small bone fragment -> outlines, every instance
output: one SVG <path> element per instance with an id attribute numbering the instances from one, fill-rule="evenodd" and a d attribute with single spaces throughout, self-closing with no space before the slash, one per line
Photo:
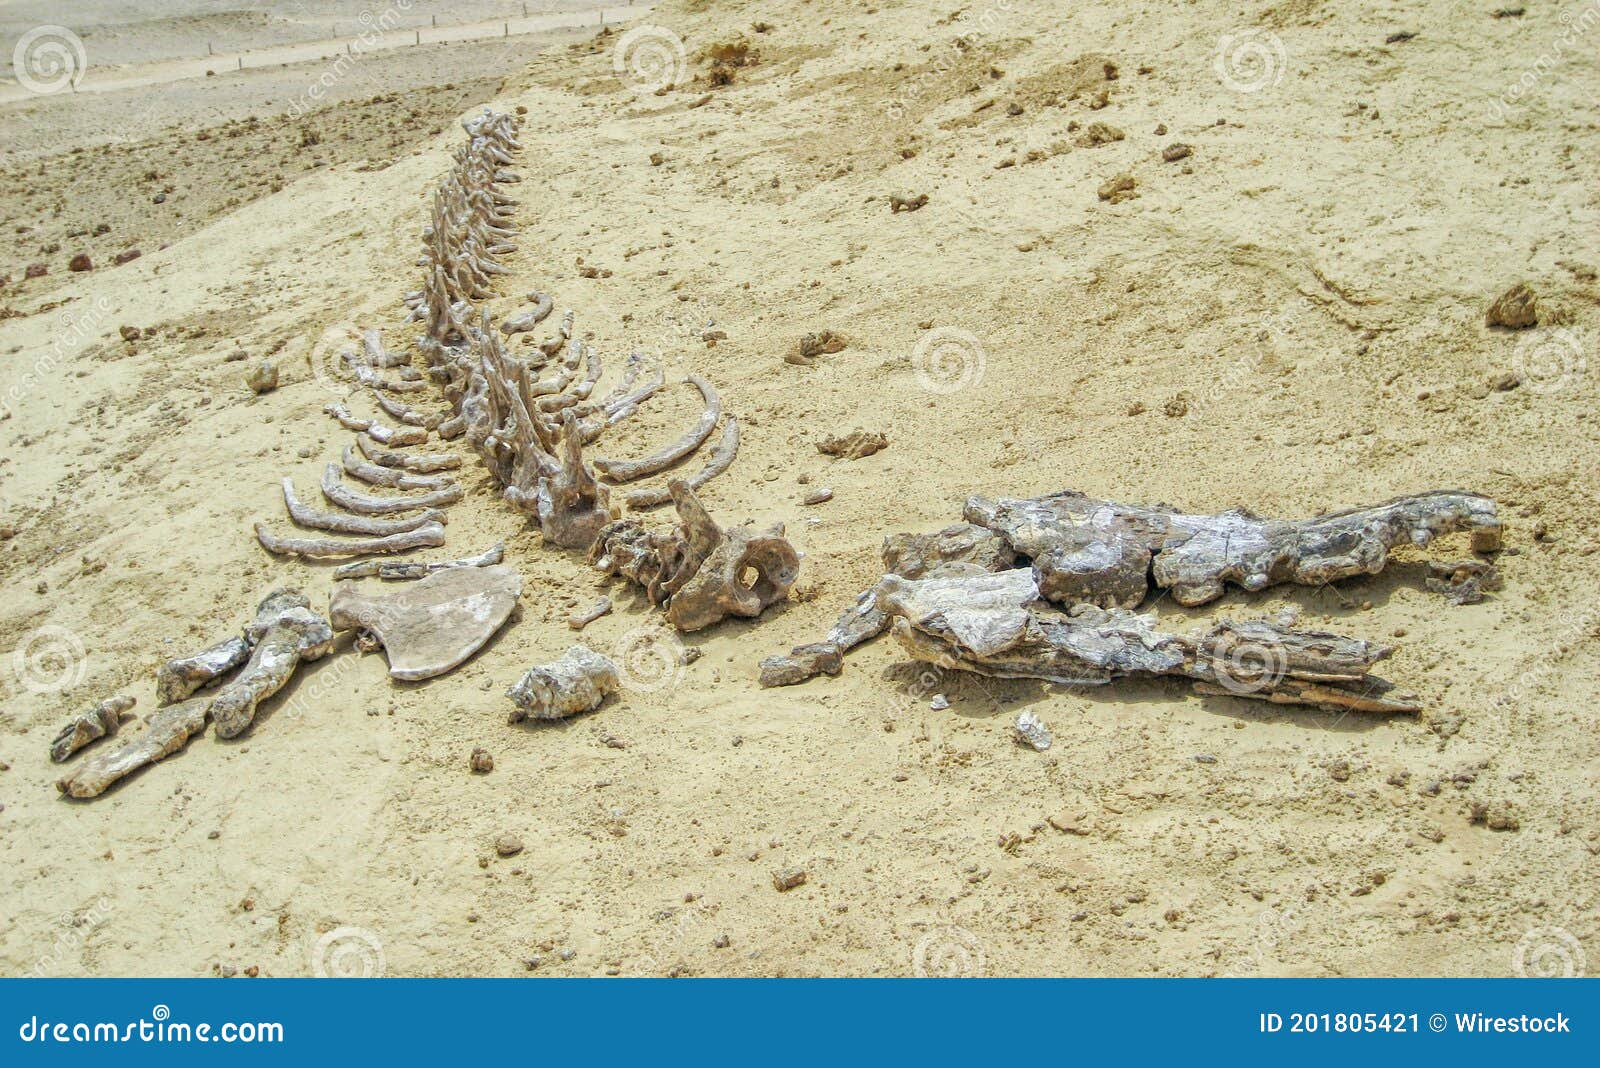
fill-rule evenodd
<path id="1" fill-rule="evenodd" d="M 684 482 L 692 489 L 698 489 L 730 467 L 737 454 L 740 440 L 738 421 L 730 414 L 725 421 L 723 433 L 716 449 L 704 467 Z M 673 497 L 669 487 L 631 490 L 624 496 L 629 510 L 644 510 L 664 503 Z"/>
<path id="2" fill-rule="evenodd" d="M 613 601 L 608 597 L 602 597 L 589 608 L 581 612 L 574 612 L 568 616 L 568 624 L 571 629 L 580 631 L 590 623 L 613 611 Z"/>
<path id="3" fill-rule="evenodd" d="M 595 471 L 612 483 L 629 482 L 658 473 L 674 465 L 698 449 L 711 434 L 721 415 L 720 397 L 710 383 L 700 375 L 690 374 L 685 381 L 700 390 L 705 407 L 697 422 L 677 440 L 638 460 L 622 461 L 597 458 L 593 463 Z"/>
<path id="4" fill-rule="evenodd" d="M 414 392 L 428 388 L 428 384 L 419 377 L 405 377 L 409 368 L 399 370 L 399 378 L 390 378 L 381 374 L 366 364 L 352 352 L 347 350 L 342 355 L 345 361 L 351 368 L 357 381 L 362 385 L 373 389 L 394 392 Z M 412 376 L 416 375 L 416 371 L 411 371 Z"/>
<path id="5" fill-rule="evenodd" d="M 532 668 L 506 692 L 516 706 L 509 716 L 510 724 L 527 719 L 554 720 L 597 709 L 608 694 L 615 692 L 621 683 L 615 663 L 581 644 L 574 644 L 560 659 L 545 665 Z"/>
<path id="6" fill-rule="evenodd" d="M 832 487 L 812 487 L 802 496 L 801 503 L 808 506 L 824 503 L 832 499 L 834 494 Z"/>
<path id="7" fill-rule="evenodd" d="M 116 748 L 98 752 L 57 783 L 58 790 L 69 797 L 82 799 L 96 797 L 118 780 L 137 769 L 158 761 L 181 749 L 191 737 L 203 730 L 212 699 L 209 695 L 162 707 L 152 714 L 144 730 Z"/>
<path id="8" fill-rule="evenodd" d="M 535 307 L 511 316 L 502 321 L 500 328 L 501 333 L 507 335 L 531 330 L 548 316 L 553 309 L 553 301 L 547 294 L 537 293 L 531 296 L 535 301 Z"/>
<path id="9" fill-rule="evenodd" d="M 282 490 L 286 508 L 293 522 L 301 527 L 341 533 L 382 537 L 413 530 L 427 523 L 446 523 L 448 518 L 445 512 L 431 508 L 405 519 L 383 519 L 318 510 L 309 507 L 296 496 L 292 480 L 286 476 L 282 481 Z"/>
<path id="10" fill-rule="evenodd" d="M 336 420 L 346 429 L 354 431 L 365 431 L 372 425 L 371 420 L 357 419 L 343 403 L 330 403 L 324 406 L 324 412 Z"/>
<path id="11" fill-rule="evenodd" d="M 66 762 L 74 753 L 100 738 L 114 736 L 121 725 L 121 715 L 135 705 L 135 698 L 123 695 L 118 695 L 103 701 L 79 716 L 65 726 L 52 741 L 50 751 L 51 760 L 58 763 Z"/>
<path id="12" fill-rule="evenodd" d="M 854 460 L 867 457 L 887 447 L 888 442 L 885 434 L 858 429 L 847 435 L 829 437 L 817 443 L 817 448 L 821 453 L 843 459 Z"/>
<path id="13" fill-rule="evenodd" d="M 246 635 L 253 647 L 250 659 L 238 675 L 220 690 L 211 702 L 210 709 L 218 737 L 232 739 L 248 729 L 261 702 L 279 691 L 289 680 L 300 662 L 317 660 L 332 651 L 335 635 L 328 621 L 312 611 L 303 595 L 293 590 L 279 590 L 268 596 L 261 604 L 256 620 L 247 628 Z"/>
<path id="14" fill-rule="evenodd" d="M 438 571 L 464 567 L 484 567 L 501 563 L 504 556 L 504 543 L 497 543 L 488 550 L 478 556 L 449 561 L 426 562 L 412 561 L 368 560 L 342 565 L 334 570 L 333 577 L 335 581 L 372 577 L 388 580 L 411 580 L 423 578 Z"/>
<path id="15" fill-rule="evenodd" d="M 1298 521 L 1264 519 L 1238 508 L 1212 516 L 1096 500 L 1070 490 L 1030 500 L 969 498 L 964 518 L 1001 536 L 1016 553 L 1031 560 L 1040 573 L 1041 591 L 1051 601 L 1132 608 L 1143 602 L 1152 580 L 1157 588 L 1170 589 L 1179 605 L 1195 606 L 1218 598 L 1229 581 L 1253 592 L 1283 582 L 1319 586 L 1348 576 L 1379 573 L 1386 564 L 1390 548 L 1404 539 L 1423 547 L 1440 534 L 1470 530 L 1474 552 L 1491 552 L 1500 546 L 1501 524 L 1492 499 L 1458 491 L 1432 491 Z"/>
<path id="16" fill-rule="evenodd" d="M 453 440 L 463 434 L 466 428 L 466 421 L 464 417 L 459 415 L 442 421 L 438 427 L 438 433 L 443 440 Z"/>
<path id="17" fill-rule="evenodd" d="M 1036 751 L 1043 752 L 1049 749 L 1053 740 L 1052 734 L 1039 717 L 1030 710 L 1025 710 L 1020 713 L 1015 721 L 1013 728 L 1019 742 L 1028 745 Z"/>
<path id="18" fill-rule="evenodd" d="M 169 660 L 158 670 L 157 687 L 158 699 L 162 705 L 171 704 L 182 700 L 245 662 L 250 654 L 250 644 L 240 637 L 228 637 L 195 654 Z"/>
<path id="19" fill-rule="evenodd" d="M 358 458 L 353 447 L 346 445 L 341 457 L 343 469 L 353 477 L 368 484 L 407 491 L 448 489 L 456 485 L 449 475 L 421 475 L 407 473 L 397 469 L 364 462 Z"/>
<path id="20" fill-rule="evenodd" d="M 515 568 L 503 565 L 445 568 L 395 593 L 369 597 L 350 581 L 337 583 L 330 606 L 330 620 L 337 630 L 358 629 L 374 637 L 384 648 L 393 678 L 412 682 L 440 675 L 457 667 L 479 651 L 508 619 L 522 591 L 522 580 Z"/>
<path id="21" fill-rule="evenodd" d="M 464 494 L 459 484 L 449 482 L 437 490 L 411 497 L 383 497 L 362 493 L 347 486 L 341 481 L 337 464 L 329 463 L 325 469 L 321 485 L 323 496 L 332 503 L 344 509 L 364 515 L 381 515 L 417 509 L 430 509 L 458 502 Z"/>
<path id="22" fill-rule="evenodd" d="M 401 552 L 416 548 L 443 546 L 445 539 L 445 528 L 437 522 L 429 522 L 413 530 L 384 537 L 350 540 L 285 538 L 274 534 L 259 520 L 255 525 L 255 532 L 262 546 L 270 552 L 280 555 L 292 555 L 311 558 L 327 558 Z"/>
<path id="23" fill-rule="evenodd" d="M 926 205 L 929 200 L 929 195 L 925 193 L 911 195 L 901 195 L 893 194 L 888 197 L 892 215 L 902 211 L 913 212 Z"/>
<path id="24" fill-rule="evenodd" d="M 423 474 L 456 469 L 462 466 L 462 457 L 449 454 L 421 454 L 387 451 L 366 434 L 357 434 L 357 445 L 367 459 L 378 465 Z"/>
<path id="25" fill-rule="evenodd" d="M 842 654 L 839 647 L 830 642 L 798 645 L 787 655 L 775 655 L 763 659 L 760 664 L 760 686 L 764 688 L 795 685 L 821 674 L 836 676 L 841 673 L 843 665 Z"/>

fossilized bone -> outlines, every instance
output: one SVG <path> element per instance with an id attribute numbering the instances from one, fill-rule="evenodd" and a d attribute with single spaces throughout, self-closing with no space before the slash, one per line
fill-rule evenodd
<path id="1" fill-rule="evenodd" d="M 548 720 L 560 719 L 599 708 L 606 696 L 618 688 L 620 681 L 616 665 L 608 658 L 581 644 L 574 644 L 556 661 L 530 669 L 506 692 L 516 706 L 508 718 L 511 724 L 527 719 Z"/>
<path id="2" fill-rule="evenodd" d="M 368 365 L 352 351 L 345 350 L 341 354 L 360 385 L 375 389 L 393 392 L 412 392 L 426 389 L 426 383 L 419 377 L 406 377 L 406 372 L 417 373 L 408 368 L 397 369 L 399 377 L 391 378 L 380 373 Z"/>
<path id="3" fill-rule="evenodd" d="M 569 410 L 563 413 L 561 440 L 560 468 L 555 474 L 541 478 L 538 487 L 536 506 L 541 530 L 546 540 L 566 548 L 586 549 L 593 544 L 601 529 L 612 521 L 606 487 L 597 481 L 584 462 L 582 454 L 582 438 L 575 415 Z M 507 498 L 517 503 L 512 497 L 513 489 L 508 487 Z"/>
<path id="4" fill-rule="evenodd" d="M 182 748 L 191 737 L 204 729 L 212 697 L 208 695 L 165 706 L 152 714 L 143 731 L 114 749 L 100 751 L 92 756 L 70 774 L 57 781 L 58 790 L 69 797 L 85 799 L 97 796 L 118 780 L 138 769 L 161 760 Z"/>
<path id="5" fill-rule="evenodd" d="M 400 519 L 383 519 L 318 510 L 309 507 L 296 496 L 292 480 L 286 476 L 282 481 L 282 490 L 286 508 L 293 522 L 298 526 L 340 533 L 384 537 L 416 529 L 428 523 L 445 524 L 448 520 L 447 514 L 442 510 L 429 508 L 412 517 Z M 337 478 L 336 471 L 330 463 L 330 471 L 325 473 Z"/>
<path id="6" fill-rule="evenodd" d="M 353 582 L 337 582 L 330 606 L 331 624 L 340 631 L 355 628 L 375 639 L 385 650 L 392 678 L 413 682 L 442 674 L 460 665 L 481 649 L 509 618 L 522 591 L 522 578 L 515 568 L 502 565 L 443 568 L 395 593 L 378 596 L 363 594 Z"/>
<path id="7" fill-rule="evenodd" d="M 451 454 L 429 454 L 407 453 L 387 450 L 365 433 L 358 433 L 356 439 L 357 445 L 363 455 L 370 461 L 380 466 L 398 469 L 418 474 L 426 474 L 458 469 L 462 464 L 461 457 Z"/>
<path id="8" fill-rule="evenodd" d="M 1002 678 L 1034 678 L 1062 684 L 1102 684 L 1131 675 L 1176 675 L 1194 679 L 1200 693 L 1226 693 L 1286 704 L 1302 704 L 1370 712 L 1416 712 L 1419 706 L 1410 697 L 1388 696 L 1393 685 L 1368 673 L 1373 664 L 1389 656 L 1391 649 L 1331 633 L 1292 630 L 1264 620 L 1220 623 L 1202 634 L 1184 636 L 1156 631 L 1154 613 L 1143 615 L 1121 608 L 1104 609 L 1081 602 L 1065 612 L 1042 603 L 1039 583 L 1032 567 L 1006 571 L 912 580 L 887 575 L 878 586 L 878 606 L 892 618 L 892 635 L 914 658 L 941 666 Z"/>
<path id="9" fill-rule="evenodd" d="M 686 383 L 695 386 L 701 393 L 705 407 L 695 424 L 676 440 L 638 460 L 617 460 L 598 458 L 594 461 L 594 469 L 611 483 L 629 482 L 658 473 L 674 465 L 697 450 L 710 435 L 722 414 L 720 397 L 710 383 L 699 374 L 691 374 L 685 379 Z"/>
<path id="10" fill-rule="evenodd" d="M 248 729 L 261 702 L 279 691 L 288 681 L 299 664 L 317 660 L 333 650 L 335 635 L 328 621 L 310 610 L 308 601 L 297 591 L 287 590 L 272 594 L 263 602 L 256 619 L 247 629 L 246 637 L 252 644 L 251 657 L 239 674 L 217 692 L 209 707 L 219 737 L 232 739 Z"/>
<path id="11" fill-rule="evenodd" d="M 325 469 L 321 484 L 322 495 L 330 502 L 349 511 L 365 515 L 382 515 L 427 508 L 431 517 L 443 521 L 443 514 L 431 515 L 433 508 L 458 502 L 463 497 L 463 489 L 457 484 L 452 482 L 439 489 L 415 496 L 381 497 L 363 493 L 346 486 L 340 478 L 338 465 L 329 462 Z"/>
<path id="12" fill-rule="evenodd" d="M 451 476 L 439 474 L 433 475 L 423 475 L 408 473 L 402 470 L 366 462 L 358 458 L 353 447 L 347 445 L 342 453 L 341 461 L 344 471 L 353 477 L 368 484 L 407 491 L 448 489 L 456 485 Z"/>
<path id="13" fill-rule="evenodd" d="M 158 671 L 157 682 L 158 701 L 163 705 L 179 702 L 244 663 L 250 655 L 250 643 L 241 637 L 229 637 L 219 641 L 195 654 L 166 661 Z"/>
<path id="14" fill-rule="evenodd" d="M 361 336 L 364 358 L 369 365 L 376 368 L 392 368 L 408 365 L 410 361 L 403 353 L 391 353 L 386 350 L 383 344 L 380 331 L 376 329 L 368 329 L 363 331 Z"/>
<path id="15" fill-rule="evenodd" d="M 666 604 L 667 620 L 683 632 L 698 631 L 730 615 L 752 618 L 786 595 L 798 575 L 799 555 L 784 538 L 782 524 L 758 533 L 739 527 L 719 529 L 685 480 L 674 480 L 668 485 L 679 515 L 680 531 L 674 534 L 651 532 L 636 520 L 618 520 L 602 529 L 590 550 L 590 561 L 600 570 L 630 579 L 642 585 L 653 602 Z"/>
<path id="16" fill-rule="evenodd" d="M 1135 608 L 1152 585 L 1169 590 L 1180 605 L 1200 605 L 1221 596 L 1228 581 L 1253 592 L 1283 581 L 1316 586 L 1357 574 L 1377 574 L 1384 566 L 1390 548 L 1404 538 L 1421 547 L 1440 534 L 1469 529 L 1475 551 L 1492 551 L 1500 546 L 1501 524 L 1493 502 L 1486 497 L 1455 491 L 1438 491 L 1397 498 L 1376 506 L 1350 509 L 1302 521 L 1263 520 L 1240 508 L 1216 515 L 1197 515 L 1097 500 L 1068 491 L 1030 500 L 970 498 L 964 511 L 966 520 L 996 532 L 1040 570 L 1042 594 L 1052 601 Z"/>
<path id="17" fill-rule="evenodd" d="M 726 419 L 723 433 L 713 454 L 702 469 L 683 481 L 692 489 L 698 489 L 730 467 L 737 454 L 740 440 L 738 421 L 730 414 Z M 662 504 L 672 499 L 670 488 L 644 488 L 627 492 L 624 498 L 630 510 L 645 510 Z"/>
<path id="18" fill-rule="evenodd" d="M 266 550 L 278 555 L 291 555 L 312 558 L 332 558 L 348 556 L 403 552 L 414 548 L 443 546 L 445 539 L 445 529 L 439 522 L 429 522 L 415 529 L 389 536 L 348 540 L 284 538 L 274 534 L 259 520 L 255 525 L 255 532 L 259 541 Z"/>
<path id="19" fill-rule="evenodd" d="M 346 429 L 366 433 L 375 441 L 383 445 L 396 447 L 422 444 L 428 440 L 428 430 L 417 425 L 398 429 L 388 427 L 374 420 L 359 419 L 351 414 L 345 404 L 331 403 L 325 406 L 324 411 L 335 419 Z"/>
<path id="20" fill-rule="evenodd" d="M 500 332 L 507 335 L 531 330 L 551 314 L 553 307 L 553 299 L 544 293 L 532 294 L 535 304 L 533 308 L 509 317 L 501 322 Z"/>
<path id="21" fill-rule="evenodd" d="M 440 570 L 469 567 L 483 567 L 501 563 L 504 557 L 504 543 L 497 543 L 488 550 L 477 556 L 448 561 L 425 562 L 415 561 L 372 560 L 356 562 L 339 566 L 332 574 L 335 581 L 372 577 L 388 580 L 408 580 L 421 579 Z"/>
<path id="22" fill-rule="evenodd" d="M 440 415 L 421 412 L 411 406 L 397 400 L 380 391 L 373 390 L 372 394 L 379 407 L 392 417 L 408 425 L 431 430 L 437 428 L 444 418 Z"/>
<path id="23" fill-rule="evenodd" d="M 67 724 L 54 738 L 50 747 L 51 760 L 57 763 L 64 763 L 75 753 L 98 739 L 115 735 L 121 726 L 122 715 L 135 705 L 135 698 L 119 695 L 102 701 Z"/>

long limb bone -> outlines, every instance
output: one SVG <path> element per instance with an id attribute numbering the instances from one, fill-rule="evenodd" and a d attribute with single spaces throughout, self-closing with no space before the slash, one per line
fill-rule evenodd
<path id="1" fill-rule="evenodd" d="M 219 691 L 211 703 L 210 711 L 219 737 L 232 739 L 248 729 L 261 702 L 280 690 L 287 682 L 300 662 L 319 659 L 332 651 L 335 637 L 330 623 L 309 609 L 296 591 L 282 591 L 265 600 L 257 618 L 246 633 L 253 643 L 251 658 L 239 674 Z"/>
<path id="2" fill-rule="evenodd" d="M 413 517 L 389 520 L 318 510 L 309 507 L 296 496 L 292 479 L 285 477 L 282 481 L 282 490 L 287 511 L 295 524 L 304 528 L 317 529 L 340 533 L 381 537 L 406 532 L 431 522 L 443 524 L 448 521 L 446 512 L 430 508 Z"/>
<path id="3" fill-rule="evenodd" d="M 163 705 L 180 701 L 244 663 L 249 658 L 250 646 L 248 642 L 238 637 L 228 637 L 195 654 L 169 660 L 159 668 L 157 680 L 158 698 Z"/>
<path id="4" fill-rule="evenodd" d="M 274 534 L 262 522 L 256 522 L 255 531 L 259 542 L 270 552 L 280 555 L 291 555 L 312 558 L 325 558 L 403 552 L 414 548 L 443 546 L 445 539 L 444 527 L 436 522 L 427 523 L 413 530 L 385 537 L 349 540 L 284 538 Z"/>
<path id="5" fill-rule="evenodd" d="M 152 715 L 143 731 L 117 748 L 98 752 L 57 783 L 58 790 L 69 797 L 83 799 L 97 796 L 114 783 L 135 770 L 158 761 L 182 749 L 190 738 L 204 729 L 212 697 L 208 695 L 161 708 Z"/>

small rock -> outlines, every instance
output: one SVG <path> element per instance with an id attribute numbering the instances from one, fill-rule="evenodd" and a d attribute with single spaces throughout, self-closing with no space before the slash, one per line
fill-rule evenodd
<path id="1" fill-rule="evenodd" d="M 126 342 L 130 342 L 137 341 L 141 335 L 140 328 L 128 325 L 119 326 L 119 333 L 122 339 Z"/>
<path id="2" fill-rule="evenodd" d="M 576 951 L 569 948 L 565 948 L 560 951 L 558 955 L 563 962 L 570 962 L 576 957 Z"/>
<path id="3" fill-rule="evenodd" d="M 763 659 L 760 664 L 760 687 L 767 688 L 799 684 L 821 674 L 836 676 L 842 672 L 843 663 L 841 650 L 832 641 L 795 646 L 787 656 L 775 655 Z"/>
<path id="4" fill-rule="evenodd" d="M 520 838 L 513 834 L 506 833 L 496 838 L 495 849 L 498 855 L 506 858 L 514 856 L 523 851 L 524 845 Z"/>
<path id="5" fill-rule="evenodd" d="M 48 273 L 48 265 L 43 263 L 34 263 L 27 266 L 24 272 L 24 278 L 31 279 L 46 276 Z"/>
<path id="6" fill-rule="evenodd" d="M 115 255 L 113 261 L 114 265 L 120 266 L 132 261 L 142 256 L 142 251 L 136 248 L 126 250 Z"/>
<path id="7" fill-rule="evenodd" d="M 1061 832 L 1079 836 L 1088 835 L 1092 829 L 1092 821 L 1088 812 L 1084 811 L 1059 813 L 1048 818 L 1047 822 L 1052 827 Z"/>
<path id="8" fill-rule="evenodd" d="M 1348 781 L 1351 776 L 1351 767 L 1348 760 L 1340 759 L 1332 762 L 1326 767 L 1331 778 L 1338 782 Z"/>
<path id="9" fill-rule="evenodd" d="M 1193 758 L 1195 762 L 1203 764 L 1212 765 L 1217 764 L 1217 756 L 1210 754 L 1196 754 Z"/>
<path id="10" fill-rule="evenodd" d="M 1172 418 L 1181 418 L 1187 415 L 1189 410 L 1189 397 L 1187 393 L 1181 392 L 1163 404 L 1163 411 L 1166 416 Z"/>
<path id="11" fill-rule="evenodd" d="M 1032 711 L 1023 711 L 1018 716 L 1012 728 L 1019 742 L 1027 745 L 1037 751 L 1042 752 L 1049 749 L 1053 739 L 1051 733 L 1042 721 Z"/>
<path id="12" fill-rule="evenodd" d="M 1106 123 L 1097 121 L 1090 124 L 1079 136 L 1077 142 L 1080 147 L 1095 147 L 1123 140 L 1125 136 L 1123 131 Z"/>
<path id="13" fill-rule="evenodd" d="M 843 336 L 831 330 L 826 330 L 805 334 L 800 341 L 798 350 L 801 357 L 808 359 L 821 355 L 838 353 L 846 347 L 847 341 Z"/>
<path id="14" fill-rule="evenodd" d="M 772 873 L 773 886 L 780 892 L 786 892 L 807 883 L 807 872 L 800 868 L 786 868 Z"/>
<path id="15" fill-rule="evenodd" d="M 71 258 L 68 265 L 69 271 L 78 273 L 91 271 L 93 267 L 92 261 L 87 253 L 79 253 Z"/>
<path id="16" fill-rule="evenodd" d="M 890 195 L 889 200 L 891 213 L 910 212 L 916 211 L 927 204 L 929 200 L 928 194 L 923 193 L 910 196 Z"/>
<path id="17" fill-rule="evenodd" d="M 931 711 L 942 711 L 946 710 L 950 707 L 950 703 L 947 697 L 943 693 L 934 695 L 930 702 L 929 707 Z"/>
<path id="18" fill-rule="evenodd" d="M 473 773 L 486 774 L 494 770 L 494 761 L 492 755 L 484 748 L 478 747 L 473 749 L 469 759 L 469 768 Z"/>
<path id="19" fill-rule="evenodd" d="M 1164 147 L 1161 154 L 1164 161 L 1169 162 L 1175 162 L 1191 156 L 1193 152 L 1192 146 L 1181 142 L 1175 142 Z"/>
<path id="20" fill-rule="evenodd" d="M 823 454 L 850 460 L 860 459 L 874 454 L 887 447 L 888 441 L 885 434 L 858 429 L 847 435 L 829 437 L 817 443 L 818 450 Z"/>
<path id="21" fill-rule="evenodd" d="M 660 152 L 652 152 L 649 157 L 649 161 L 652 166 L 661 166 L 665 161 L 665 156 Z"/>
<path id="22" fill-rule="evenodd" d="M 275 364 L 269 360 L 263 360 L 252 369 L 248 375 L 246 381 L 249 388 L 258 395 L 270 392 L 278 387 L 278 371 Z"/>
<path id="23" fill-rule="evenodd" d="M 1123 173 L 1115 176 L 1103 183 L 1097 191 L 1097 195 L 1100 200 L 1115 204 L 1127 199 L 1139 196 L 1136 190 L 1137 182 L 1132 173 Z"/>
<path id="24" fill-rule="evenodd" d="M 1536 296 L 1526 283 L 1518 282 L 1496 299 L 1490 306 L 1485 317 L 1485 325 L 1492 327 L 1498 326 L 1515 329 L 1533 327 L 1537 322 Z"/>
<path id="25" fill-rule="evenodd" d="M 244 970 L 244 975 L 251 978 L 255 978 L 259 976 L 260 972 L 259 966 L 251 965 Z"/>
<path id="26" fill-rule="evenodd" d="M 1494 831 L 1516 831 L 1520 829 L 1520 819 L 1514 808 L 1506 802 L 1472 802 L 1470 809 L 1470 821 L 1475 824 L 1481 824 Z"/>
<path id="27" fill-rule="evenodd" d="M 831 487 L 817 487 L 810 490 L 803 495 L 801 503 L 808 506 L 824 503 L 832 499 L 834 494 Z"/>
<path id="28" fill-rule="evenodd" d="M 720 949 L 728 948 L 731 944 L 731 938 L 726 934 L 719 934 L 712 942 L 713 947 Z"/>

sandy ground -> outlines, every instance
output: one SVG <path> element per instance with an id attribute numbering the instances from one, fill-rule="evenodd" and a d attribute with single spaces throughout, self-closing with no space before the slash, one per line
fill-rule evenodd
<path id="1" fill-rule="evenodd" d="M 345 943 L 390 974 L 677 974 L 1498 975 L 1591 967 L 1600 950 L 1595 391 L 1600 330 L 1594 113 L 1600 9 L 1530 1 L 1521 17 L 1494 17 L 1495 3 L 1110 5 L 1081 13 L 1023 0 L 970 4 L 669 0 L 650 17 L 686 44 L 677 87 L 636 93 L 613 70 L 615 36 L 510 54 L 444 94 L 443 66 L 416 73 L 393 102 L 338 102 L 317 113 L 324 166 L 307 167 L 276 133 L 231 158 L 227 123 L 194 123 L 109 148 L 39 143 L 0 185 L 4 226 L 18 234 L 0 293 L 0 524 L 0 647 L 37 655 L 0 664 L 0 966 L 50 974 L 309 974 L 320 941 Z M 60 800 L 45 747 L 59 724 L 103 695 L 126 690 L 149 712 L 157 664 L 242 625 L 260 596 L 287 582 L 324 595 L 330 569 L 268 558 L 248 534 L 253 518 L 279 515 L 278 478 L 309 484 L 346 439 L 319 410 L 331 395 L 309 360 L 325 327 L 380 324 L 397 345 L 427 195 L 461 136 L 440 110 L 525 106 L 521 238 L 496 314 L 548 289 L 609 356 L 643 348 L 713 378 L 747 430 L 739 460 L 704 496 L 724 521 L 783 521 L 807 560 L 793 604 L 691 637 L 705 657 L 562 727 L 508 727 L 504 687 L 572 642 L 565 616 L 601 592 L 596 577 L 499 503 L 473 460 L 443 554 L 466 555 L 500 539 L 529 582 L 520 619 L 463 669 L 423 685 L 391 685 L 380 656 L 344 652 L 303 673 L 236 744 L 206 738 L 92 803 Z M 1085 691 L 918 671 L 886 640 L 853 652 L 842 677 L 764 692 L 753 681 L 761 657 L 818 635 L 878 570 L 881 536 L 954 522 L 968 493 L 1028 495 L 1071 487 L 1104 497 L 1296 516 L 1438 486 L 1492 493 L 1509 521 L 1501 593 L 1460 608 L 1423 589 L 1423 554 L 1404 550 L 1382 576 L 1321 588 L 1234 594 L 1203 611 L 1154 605 L 1165 625 L 1300 607 L 1304 624 L 1395 644 L 1383 672 L 1426 703 L 1421 718 L 1372 719 L 1273 706 L 1152 683 Z M 610 451 L 637 454 L 676 434 L 693 409 L 680 388 L 625 427 Z M 621 594 L 618 610 L 583 633 L 597 650 L 624 649 L 659 618 Z M 1542 298 L 1537 329 L 1486 329 L 1489 300 L 1520 279 Z M 818 438 L 858 426 L 888 434 L 888 449 L 858 462 L 820 456 Z M 140 174 L 182 170 L 186 222 L 160 222 Z M 712 87 L 704 50 L 744 36 L 759 58 Z M 841 331 L 849 347 L 804 368 L 782 360 L 804 332 Z M 255 398 L 236 357 L 275 354 L 284 385 Z M 1028 708 L 1055 731 L 1048 754 L 1015 746 L 1009 724 Z M 972 336 L 929 376 L 917 345 L 942 328 Z M 1134 176 L 1136 198 L 1102 201 L 1096 191 L 1118 173 Z M 146 254 L 117 269 L 100 259 L 137 235 Z M 831 503 L 802 507 L 802 476 L 834 488 Z M 90 248 L 97 269 L 64 277 L 68 255 Z M 888 195 L 924 194 L 921 211 L 890 213 Z M 780 894 L 771 872 L 792 866 L 809 880 Z M 90 114 L 127 105 L 110 94 L 72 105 Z M 494 753 L 492 774 L 468 773 L 474 746 Z M 502 860 L 493 843 L 510 832 L 528 848 Z M 68 236 L 103 216 L 111 235 Z"/>

